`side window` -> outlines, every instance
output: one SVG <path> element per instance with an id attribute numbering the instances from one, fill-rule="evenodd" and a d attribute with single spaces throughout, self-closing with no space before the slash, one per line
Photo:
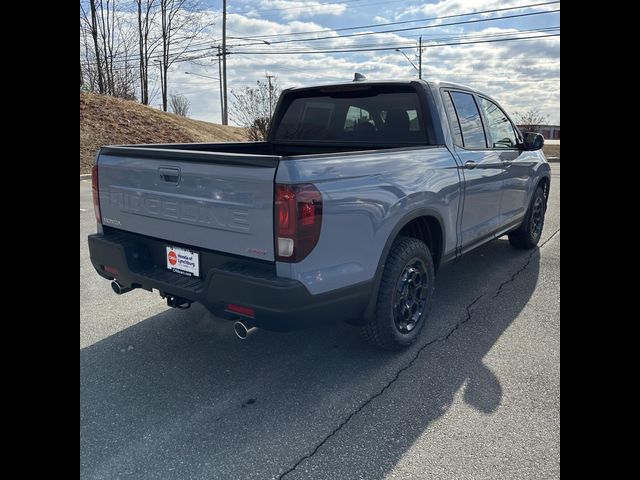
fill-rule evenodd
<path id="1" fill-rule="evenodd" d="M 455 145 L 462 147 L 464 147 L 464 143 L 463 143 L 460 124 L 451 99 L 449 92 L 443 92 L 443 100 L 445 108 L 448 118 L 449 118 Z"/>
<path id="2" fill-rule="evenodd" d="M 343 128 L 345 132 L 348 131 L 353 131 L 357 130 L 358 124 L 365 123 L 365 122 L 370 123 L 371 118 L 368 111 L 358 107 L 353 106 L 349 106 L 346 116 L 344 126 Z"/>
<path id="3" fill-rule="evenodd" d="M 501 109 L 492 102 L 484 98 L 480 97 L 480 103 L 488 123 L 488 128 L 492 141 L 492 148 L 499 149 L 510 149 L 516 147 L 516 137 L 514 129 L 510 121 Z"/>
<path id="4" fill-rule="evenodd" d="M 487 148 L 486 140 L 481 117 L 477 106 L 473 96 L 470 94 L 459 92 L 450 92 L 456 111 L 461 130 L 462 138 L 464 147 L 470 149 L 483 149 Z"/>

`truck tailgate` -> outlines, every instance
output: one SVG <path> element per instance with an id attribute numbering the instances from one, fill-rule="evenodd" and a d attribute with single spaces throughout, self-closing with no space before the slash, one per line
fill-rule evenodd
<path id="1" fill-rule="evenodd" d="M 101 150 L 98 160 L 98 175 L 102 223 L 112 227 L 161 239 L 169 245 L 176 243 L 265 260 L 274 260 L 273 218 L 274 180 L 279 158 L 275 156 L 234 154 L 133 147 L 106 147 Z"/>

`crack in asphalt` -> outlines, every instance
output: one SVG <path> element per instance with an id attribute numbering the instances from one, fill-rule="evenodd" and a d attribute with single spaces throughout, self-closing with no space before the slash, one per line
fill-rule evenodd
<path id="1" fill-rule="evenodd" d="M 415 353 L 409 362 L 398 370 L 392 379 L 385 384 L 379 391 L 370 397 L 355 410 L 350 414 L 335 428 L 309 453 L 300 458 L 294 465 L 277 477 L 277 480 L 281 480 L 300 466 L 304 461 L 309 459 L 315 455 L 321 447 L 325 444 L 348 423 L 355 416 L 374 400 L 379 397 L 398 380 L 401 374 L 412 366 L 418 359 L 423 351 L 428 347 L 434 344 L 448 340 L 453 333 L 472 318 L 471 308 L 486 294 L 482 294 L 473 300 L 470 304 L 466 306 L 466 318 L 456 324 L 447 334 L 437 337 L 420 347 Z M 538 251 L 558 233 L 561 229 L 558 229 L 531 253 L 524 265 L 513 274 L 511 278 L 500 285 L 497 292 L 492 298 L 496 298 L 502 291 L 503 287 L 512 282 L 529 266 L 534 254 Z"/>
<path id="2" fill-rule="evenodd" d="M 502 283 L 498 288 L 497 292 L 492 298 L 498 297 L 502 292 L 503 287 L 514 281 L 517 276 L 528 267 L 532 259 L 534 254 L 538 251 L 558 233 L 560 230 L 559 228 L 536 249 L 529 255 L 527 260 L 525 264 L 518 270 L 514 273 L 510 279 Z"/>

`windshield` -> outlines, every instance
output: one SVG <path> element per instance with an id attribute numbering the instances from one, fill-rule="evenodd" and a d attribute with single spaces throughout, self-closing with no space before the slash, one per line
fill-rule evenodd
<path id="1" fill-rule="evenodd" d="M 423 117 L 417 93 L 411 86 L 394 85 L 390 86 L 345 87 L 342 91 L 331 92 L 328 88 L 324 94 L 321 89 L 289 94 L 293 97 L 284 105 L 285 111 L 275 132 L 275 141 L 355 143 L 361 142 L 378 143 L 407 144 L 411 145 L 428 143 Z"/>

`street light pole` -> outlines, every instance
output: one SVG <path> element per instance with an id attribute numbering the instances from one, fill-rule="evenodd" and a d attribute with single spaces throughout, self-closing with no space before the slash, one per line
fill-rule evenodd
<path id="1" fill-rule="evenodd" d="M 227 54 L 226 41 L 226 20 L 227 4 L 226 0 L 223 0 L 223 7 L 222 30 L 222 73 L 223 91 L 224 89 L 223 97 L 224 111 L 222 121 L 222 125 L 228 125 L 227 92 L 227 77 L 226 58 Z"/>
<path id="2" fill-rule="evenodd" d="M 395 49 L 395 51 L 402 53 L 405 57 L 411 64 L 416 71 L 421 75 L 421 69 L 420 71 L 413 62 L 403 51 L 399 49 Z"/>

